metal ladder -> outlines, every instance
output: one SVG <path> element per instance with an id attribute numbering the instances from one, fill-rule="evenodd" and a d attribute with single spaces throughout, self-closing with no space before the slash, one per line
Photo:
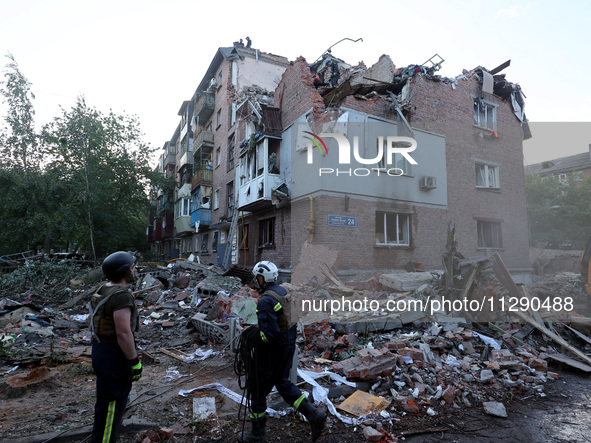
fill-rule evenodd
<path id="1" fill-rule="evenodd" d="M 226 243 L 226 247 L 222 263 L 222 267 L 226 270 L 230 269 L 231 264 L 231 260 L 233 241 L 234 236 L 236 233 L 238 218 L 237 200 L 235 201 L 234 210 L 232 217 L 231 223 Z"/>

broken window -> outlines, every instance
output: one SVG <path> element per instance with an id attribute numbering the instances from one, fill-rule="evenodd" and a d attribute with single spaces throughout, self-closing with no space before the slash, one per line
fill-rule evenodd
<path id="1" fill-rule="evenodd" d="M 201 248 L 201 252 L 207 252 L 208 248 L 209 233 L 204 233 L 202 236 Z"/>
<path id="2" fill-rule="evenodd" d="M 219 240 L 219 231 L 214 231 L 213 235 L 212 244 L 212 252 L 217 252 L 217 248 Z"/>
<path id="3" fill-rule="evenodd" d="M 263 175 L 265 162 L 263 156 L 264 158 L 264 148 L 262 144 L 258 144 L 256 148 L 256 162 L 255 166 L 256 176 L 258 176 Z"/>
<path id="4" fill-rule="evenodd" d="M 386 158 L 387 156 L 383 154 L 387 152 L 387 140 L 384 140 L 384 137 L 377 137 L 376 142 L 376 154 L 380 155 L 379 143 L 382 143 L 382 148 L 381 152 L 383 153 L 378 162 L 378 167 L 382 169 L 399 169 L 403 171 L 403 175 L 411 175 L 411 165 L 401 153 L 395 152 L 392 157 L 392 164 L 386 164 Z"/>
<path id="5" fill-rule="evenodd" d="M 279 163 L 280 155 L 280 140 L 269 139 L 269 144 L 268 148 L 269 152 L 269 161 L 268 172 L 272 174 L 280 174 L 280 167 Z"/>
<path id="6" fill-rule="evenodd" d="M 219 188 L 215 190 L 214 193 L 213 209 L 219 209 L 219 195 L 220 191 Z"/>
<path id="7" fill-rule="evenodd" d="M 219 110 L 218 108 L 216 120 L 217 125 L 218 129 L 221 125 L 222 123 L 222 112 L 221 107 Z"/>
<path id="8" fill-rule="evenodd" d="M 235 202 L 234 187 L 234 183 L 235 182 L 231 181 L 226 185 L 227 196 L 228 202 L 228 215 L 231 215 Z"/>
<path id="9" fill-rule="evenodd" d="M 406 246 L 410 245 L 410 214 L 405 214 L 382 212 L 376 212 L 376 221 L 375 226 L 376 236 L 376 244 L 381 245 L 399 245 Z"/>
<path id="10" fill-rule="evenodd" d="M 477 220 L 478 244 L 478 248 L 502 248 L 501 222 L 486 221 L 482 220 Z"/>
<path id="11" fill-rule="evenodd" d="M 494 104 L 477 97 L 474 97 L 474 124 L 478 126 L 492 131 L 496 131 L 496 110 L 497 106 Z"/>
<path id="12" fill-rule="evenodd" d="M 236 122 L 237 112 L 237 108 L 235 103 L 232 103 L 230 107 L 230 117 L 231 115 L 230 122 L 230 128 Z"/>
<path id="13" fill-rule="evenodd" d="M 234 168 L 235 146 L 235 137 L 233 133 L 229 138 L 228 141 L 228 171 L 232 170 Z"/>
<path id="14" fill-rule="evenodd" d="M 261 247 L 270 246 L 275 245 L 274 238 L 275 218 L 272 218 L 261 221 L 259 225 L 259 243 Z"/>
<path id="15" fill-rule="evenodd" d="M 476 186 L 479 188 L 486 188 L 499 189 L 499 168 L 497 165 L 485 164 L 481 164 L 477 163 L 475 166 L 476 178 Z"/>
<path id="16" fill-rule="evenodd" d="M 247 157 L 245 156 L 240 159 L 239 167 L 240 171 L 239 182 L 240 186 L 242 186 L 246 183 L 248 171 L 247 162 Z"/>
<path id="17" fill-rule="evenodd" d="M 223 82 L 223 70 L 220 70 L 218 74 L 217 82 L 217 86 L 221 86 Z"/>

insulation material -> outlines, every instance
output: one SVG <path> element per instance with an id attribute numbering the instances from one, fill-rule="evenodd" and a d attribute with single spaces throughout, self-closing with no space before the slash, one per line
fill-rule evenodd
<path id="1" fill-rule="evenodd" d="M 342 403 L 338 407 L 338 408 L 353 415 L 358 417 L 372 413 L 379 413 L 385 409 L 390 403 L 388 400 L 365 392 L 360 390 L 357 390 Z"/>
<path id="2" fill-rule="evenodd" d="M 482 71 L 483 77 L 483 92 L 486 92 L 490 94 L 493 94 L 494 82 L 493 76 L 489 73 L 485 71 Z"/>

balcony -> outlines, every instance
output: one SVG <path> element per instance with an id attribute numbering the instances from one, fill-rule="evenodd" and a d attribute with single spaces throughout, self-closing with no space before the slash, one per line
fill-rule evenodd
<path id="1" fill-rule="evenodd" d="M 186 151 L 181 157 L 179 162 L 178 169 L 180 170 L 183 166 L 188 165 L 193 165 L 194 161 L 194 159 L 193 152 L 189 151 Z"/>
<path id="2" fill-rule="evenodd" d="M 194 190 L 198 186 L 203 184 L 206 185 L 211 185 L 213 180 L 213 169 L 201 169 L 196 171 L 192 178 L 192 185 L 191 189 Z"/>
<path id="3" fill-rule="evenodd" d="M 174 226 L 176 230 L 177 234 L 183 235 L 184 234 L 189 234 L 194 232 L 194 230 L 190 225 L 191 216 L 181 216 L 174 219 Z"/>
<path id="4" fill-rule="evenodd" d="M 201 225 L 211 225 L 212 219 L 212 213 L 211 209 L 206 209 L 200 208 L 191 212 L 190 226 L 194 228 L 197 222 Z"/>
<path id="5" fill-rule="evenodd" d="M 197 136 L 194 141 L 195 150 L 196 154 L 200 148 L 208 147 L 213 148 L 214 144 L 214 134 L 210 131 L 202 130 Z"/>
<path id="6" fill-rule="evenodd" d="M 175 167 L 174 166 L 176 162 L 176 152 L 172 149 L 167 149 L 164 155 L 163 164 L 163 169 L 167 169 L 167 167 L 171 166 Z"/>
<path id="7" fill-rule="evenodd" d="M 214 112 L 215 104 L 215 93 L 206 91 L 201 96 L 197 102 L 195 109 L 195 115 L 198 116 L 200 121 L 204 122 L 208 120 Z"/>
<path id="8" fill-rule="evenodd" d="M 271 174 L 266 172 L 254 179 L 247 182 L 243 185 L 239 187 L 238 204 L 238 210 L 245 211 L 254 212 L 266 209 L 272 207 L 272 190 L 277 188 L 282 185 L 284 181 L 279 174 Z"/>

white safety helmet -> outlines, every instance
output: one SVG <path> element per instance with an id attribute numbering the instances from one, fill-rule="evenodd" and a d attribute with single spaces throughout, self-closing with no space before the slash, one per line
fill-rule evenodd
<path id="1" fill-rule="evenodd" d="M 277 266 L 273 262 L 267 261 L 261 261 L 256 264 L 253 269 L 252 272 L 255 278 L 259 275 L 263 276 L 265 282 L 276 282 L 279 274 Z"/>

